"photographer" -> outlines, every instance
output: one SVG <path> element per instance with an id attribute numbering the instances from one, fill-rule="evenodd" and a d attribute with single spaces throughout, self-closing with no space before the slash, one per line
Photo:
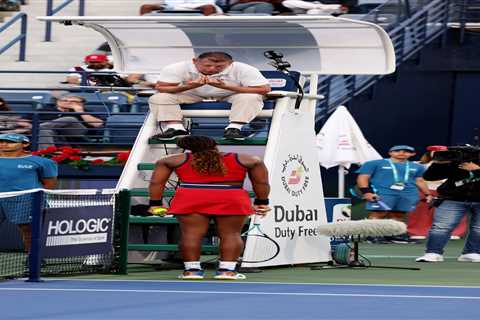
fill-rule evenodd
<path id="1" fill-rule="evenodd" d="M 466 213 L 470 214 L 470 223 L 469 232 L 462 253 L 457 260 L 463 262 L 480 262 L 480 221 L 479 217 L 480 211 L 480 149 L 468 146 L 463 147 L 449 147 L 447 151 L 436 152 L 433 158 L 433 163 L 424 174 L 424 179 L 429 181 L 447 179 L 438 189 L 439 198 L 434 201 L 435 210 L 432 227 L 429 232 L 425 254 L 415 260 L 419 262 L 440 262 L 444 260 L 443 255 L 444 248 L 449 239 L 453 229 L 459 224 L 462 218 Z"/>

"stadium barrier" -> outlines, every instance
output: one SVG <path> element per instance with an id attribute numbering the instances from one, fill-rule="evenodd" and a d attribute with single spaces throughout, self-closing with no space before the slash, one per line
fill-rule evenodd
<path id="1" fill-rule="evenodd" d="M 28 277 L 30 281 L 39 281 L 41 276 L 63 275 L 85 273 L 112 272 L 116 267 L 114 252 L 114 233 L 116 217 L 115 211 L 116 196 L 113 189 L 54 190 L 37 189 L 22 191 L 0 193 L 0 205 L 2 220 L 0 224 L 1 233 L 0 240 L 0 278 L 7 278 Z M 29 244 L 29 236 L 25 236 L 25 225 L 30 225 L 31 239 Z M 30 243 L 30 250 L 26 249 Z"/>

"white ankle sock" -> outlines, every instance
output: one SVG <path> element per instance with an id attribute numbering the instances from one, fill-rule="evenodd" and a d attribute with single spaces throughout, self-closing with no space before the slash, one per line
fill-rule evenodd
<path id="1" fill-rule="evenodd" d="M 189 262 L 184 262 L 184 266 L 185 270 L 195 269 L 202 270 L 201 266 L 200 261 L 187 261 Z"/>
<path id="2" fill-rule="evenodd" d="M 219 261 L 219 269 L 224 269 L 232 271 L 234 271 L 237 263 L 236 261 Z"/>
<path id="3" fill-rule="evenodd" d="M 241 129 L 243 126 L 243 124 L 239 123 L 229 123 L 229 125 L 225 128 L 227 129 L 231 128 L 235 128 L 241 130 Z"/>

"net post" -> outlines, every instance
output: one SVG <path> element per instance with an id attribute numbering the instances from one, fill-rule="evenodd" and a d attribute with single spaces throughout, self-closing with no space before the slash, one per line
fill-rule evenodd
<path id="1" fill-rule="evenodd" d="M 43 198 L 44 196 L 43 191 L 38 191 L 32 194 L 32 211 L 31 234 L 31 244 L 30 251 L 28 257 L 29 278 L 28 278 L 27 282 L 41 282 L 40 276 L 41 272 L 41 257 L 40 253 L 41 249 L 41 245 L 40 240 L 41 240 L 42 218 Z"/>
<path id="2" fill-rule="evenodd" d="M 121 222 L 120 231 L 120 243 L 119 266 L 119 274 L 127 275 L 128 253 L 128 240 L 129 224 L 129 220 L 131 201 L 131 195 L 129 190 L 124 189 L 119 192 L 118 202 L 120 217 L 120 224 Z"/>

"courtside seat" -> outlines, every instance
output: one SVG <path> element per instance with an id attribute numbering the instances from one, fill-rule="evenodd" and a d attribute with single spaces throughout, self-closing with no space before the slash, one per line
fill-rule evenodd
<path id="1" fill-rule="evenodd" d="M 192 134 L 196 134 L 207 135 L 215 137 L 223 137 L 224 129 L 228 124 L 228 119 L 224 118 L 199 117 L 197 118 L 191 118 L 191 130 Z M 294 80 L 284 73 L 277 71 L 261 71 L 264 76 L 269 80 L 273 91 L 281 91 L 296 92 L 297 88 Z M 230 110 L 231 104 L 227 102 L 215 101 L 205 101 L 191 104 L 182 104 L 181 106 L 182 110 Z M 266 136 L 265 132 L 267 132 L 269 121 L 264 121 L 257 119 L 242 128 L 242 132 L 247 136 L 254 134 L 257 135 L 263 132 L 262 136 Z M 276 100 L 272 99 L 264 100 L 264 106 L 263 110 L 270 110 L 274 109 Z M 301 73 L 295 72 L 291 72 L 292 76 L 298 81 Z"/>
<path id="2" fill-rule="evenodd" d="M 297 90 L 295 83 L 292 78 L 282 72 L 276 71 L 261 71 L 262 73 L 269 81 L 273 91 L 281 91 L 296 92 Z M 202 102 L 181 105 L 182 110 L 230 110 L 231 104 L 227 102 L 213 101 L 206 101 Z M 131 112 L 148 112 L 148 101 L 149 97 L 145 96 L 136 96 L 132 103 Z M 264 110 L 270 110 L 274 109 L 275 103 L 275 99 L 266 99 L 264 102 Z M 300 73 L 292 70 L 291 74 L 298 82 L 300 77 Z"/>
<path id="3" fill-rule="evenodd" d="M 146 116 L 144 115 L 135 115 L 127 113 L 123 114 L 120 113 L 109 116 L 106 121 L 104 135 L 104 140 L 106 143 L 117 144 L 129 145 L 133 144 L 137 136 L 139 131 L 142 126 Z"/>
<path id="4" fill-rule="evenodd" d="M 276 71 L 261 71 L 262 74 L 269 80 L 272 91 L 283 91 L 296 92 L 297 90 L 294 80 L 287 75 L 282 72 Z M 231 104 L 227 102 L 215 101 L 207 101 L 205 102 L 201 102 L 189 104 L 182 104 L 181 106 L 182 110 L 230 110 Z M 269 99 L 264 101 L 264 110 L 270 110 L 274 109 L 275 104 L 275 100 Z M 300 77 L 300 72 L 294 71 L 290 73 L 298 82 Z"/>
<path id="5" fill-rule="evenodd" d="M 40 109 L 49 104 L 53 104 L 53 97 L 51 93 L 47 91 L 0 91 L 0 95 L 7 103 L 11 107 L 12 111 L 35 111 Z"/>
<path id="6" fill-rule="evenodd" d="M 110 113 L 125 112 L 129 111 L 129 105 L 127 96 L 121 93 L 111 92 L 102 93 L 96 92 L 82 93 L 84 92 L 79 92 L 74 94 L 82 97 L 86 100 L 85 104 L 86 108 L 92 111 L 101 112 L 105 110 Z"/>

